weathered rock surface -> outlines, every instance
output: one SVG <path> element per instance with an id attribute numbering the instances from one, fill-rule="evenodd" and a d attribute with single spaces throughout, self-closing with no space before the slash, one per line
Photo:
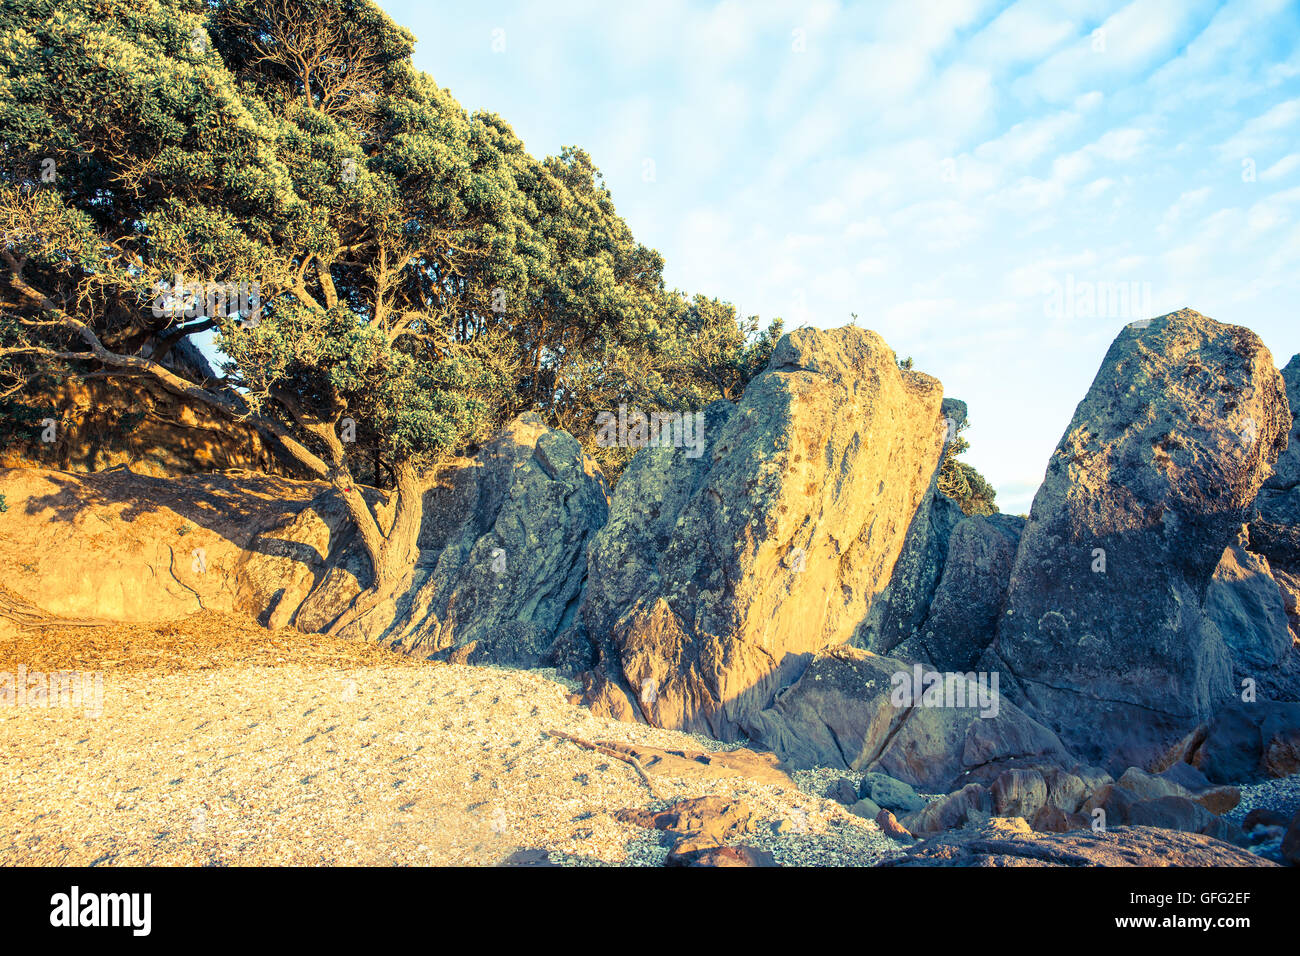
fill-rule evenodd
<path id="1" fill-rule="evenodd" d="M 459 459 L 441 469 L 425 498 L 418 557 L 397 597 L 350 624 L 343 634 L 387 645 L 401 652 L 468 663 L 536 665 L 561 633 L 575 622 L 583 591 L 587 545 L 608 514 L 605 479 L 573 437 L 548 427 L 537 415 L 525 414 L 512 422 L 473 459 Z M 240 568 L 246 581 L 280 583 L 280 595 L 269 612 L 272 619 L 309 631 L 325 631 L 347 609 L 368 582 L 369 566 L 340 503 L 329 496 L 282 527 L 261 534 L 255 555 Z M 392 523 L 391 506 L 377 509 L 381 529 Z"/>
<path id="2" fill-rule="evenodd" d="M 879 866 L 975 866 L 982 867 L 1015 866 L 1270 866 L 1277 865 L 1231 844 L 1203 835 L 1141 826 L 1119 827 L 1100 832 L 1034 833 L 1022 819 L 992 819 L 982 828 L 945 832 L 909 849 L 903 856 L 884 861 Z"/>
<path id="3" fill-rule="evenodd" d="M 974 669 L 981 655 L 993 640 L 1002 612 L 1018 545 L 1026 521 L 1019 516 L 999 515 L 963 517 L 952 530 L 940 581 L 934 592 L 925 617 L 913 634 L 899 646 L 898 653 L 928 661 L 939 670 L 964 672 Z"/>
<path id="4" fill-rule="evenodd" d="M 1004 672 L 1004 688 L 1034 716 L 1053 727 L 1082 758 L 1112 766 L 1148 765 L 1232 693 L 1231 667 L 1225 642 L 1201 609 L 1210 578 L 1285 443 L 1291 419 L 1281 379 L 1266 348 L 1254 333 L 1184 310 L 1121 331 L 1051 460 L 1015 557 L 1004 616 L 983 667 Z"/>
<path id="5" fill-rule="evenodd" d="M 944 434 L 940 427 L 941 385 L 929 376 L 899 369 L 894 352 L 874 333 L 851 327 L 832 331 L 797 329 L 778 342 L 767 370 L 750 382 L 739 404 L 720 426 L 707 425 L 702 460 L 691 462 L 684 449 L 658 448 L 639 451 L 614 494 L 615 521 L 594 541 L 585 622 L 603 657 L 598 683 L 616 682 L 635 693 L 637 706 L 651 723 L 733 739 L 743 734 L 751 718 L 799 675 L 813 652 L 849 641 L 891 575 L 909 527 L 938 465 Z M 662 541 L 636 558 L 626 553 Z"/>
<path id="6" fill-rule="evenodd" d="M 1166 758 L 1169 763 L 1182 762 L 1190 764 L 1214 784 L 1250 783 L 1300 772 L 1300 703 L 1260 701 L 1250 703 L 1236 701 L 1220 709 L 1211 720 L 1199 726 L 1173 748 Z"/>
<path id="7" fill-rule="evenodd" d="M 1266 480 L 1255 502 L 1256 513 L 1250 527 L 1251 548 L 1263 555 L 1276 567 L 1292 572 L 1300 572 L 1300 355 L 1295 355 L 1280 372 L 1284 381 L 1292 415 L 1289 427 L 1288 445 L 1277 461 L 1274 474 Z"/>
<path id="8" fill-rule="evenodd" d="M 995 698 L 995 707 L 980 705 L 975 686 L 960 681 L 963 700 L 951 700 L 966 706 L 899 706 L 893 696 L 901 674 L 911 678 L 915 667 L 909 662 L 849 647 L 838 647 L 816 657 L 793 686 L 782 692 L 773 706 L 757 714 L 750 723 L 755 734 L 793 767 L 834 766 L 859 771 L 876 771 L 932 792 L 979 768 L 997 767 L 1002 762 L 1028 757 L 1071 765 L 1076 763 L 1052 731 L 1031 719 L 1004 698 Z"/>
<path id="9" fill-rule="evenodd" d="M 125 469 L 84 475 L 29 469 L 0 469 L 0 493 L 7 508 L 0 516 L 0 571 L 16 615 L 36 627 L 43 617 L 108 622 L 142 622 L 175 620 L 205 609 L 258 615 L 267 606 L 243 585 L 239 566 L 256 549 L 259 529 L 293 523 L 325 485 L 254 474 L 189 476 L 167 479 L 139 475 Z M 316 545 L 310 540 L 301 549 L 303 556 Z"/>
<path id="10" fill-rule="evenodd" d="M 887 654 L 917 631 L 928 612 L 946 562 L 950 538 L 956 525 L 964 516 L 958 504 L 938 490 L 939 469 L 936 467 L 925 496 L 912 519 L 900 554 L 887 585 L 876 597 L 854 640 L 854 644 L 881 654 Z M 968 416 L 967 405 L 957 400 L 945 397 L 941 405 L 941 424 L 945 443 L 951 440 Z"/>
<path id="11" fill-rule="evenodd" d="M 1248 536 L 1244 529 L 1237 542 L 1226 549 L 1210 582 L 1205 601 L 1206 613 L 1227 643 L 1232 666 L 1234 687 L 1249 679 L 1255 681 L 1259 694 L 1275 700 L 1300 700 L 1300 655 L 1293 650 L 1293 636 L 1282 592 L 1266 557 L 1247 550 Z"/>

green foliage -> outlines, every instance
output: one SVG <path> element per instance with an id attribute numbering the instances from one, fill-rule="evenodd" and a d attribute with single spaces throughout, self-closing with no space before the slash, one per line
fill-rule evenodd
<path id="1" fill-rule="evenodd" d="M 945 447 L 939 473 L 938 488 L 942 493 L 955 500 L 966 515 L 988 515 L 997 513 L 996 491 L 979 472 L 967 463 L 958 460 L 958 456 L 969 450 L 969 443 L 960 433 L 966 429 L 967 423 L 963 422 L 957 429 L 958 434 L 951 439 Z"/>
<path id="2" fill-rule="evenodd" d="M 482 439 L 508 417 L 534 409 L 592 448 L 596 414 L 621 402 L 685 411 L 719 398 L 734 399 L 764 363 L 780 332 L 779 320 L 765 329 L 723 302 L 664 289 L 662 256 L 634 240 L 590 156 L 576 146 L 537 161 L 500 116 L 467 112 L 409 61 L 415 39 L 367 0 L 11 0 L 0 13 L 0 212 L 6 291 L 0 309 L 0 395 L 11 394 L 39 372 L 95 371 L 113 363 L 87 345 L 91 336 L 113 355 L 162 359 L 179 339 L 214 328 L 227 361 L 216 392 L 242 415 L 275 423 L 323 458 L 342 419 L 356 422 L 356 441 L 343 446 L 344 463 L 378 483 L 382 464 L 424 466 Z M 192 282 L 246 283 L 261 291 L 257 325 L 242 315 L 180 316 L 158 306 L 159 286 L 179 273 Z M 603 462 L 617 472 L 620 455 L 600 449 Z"/>

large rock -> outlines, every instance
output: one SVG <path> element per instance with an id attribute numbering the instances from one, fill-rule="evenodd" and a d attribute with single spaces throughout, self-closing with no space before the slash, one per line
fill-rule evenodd
<path id="1" fill-rule="evenodd" d="M 1034 716 L 1053 727 L 1081 757 L 1113 767 L 1147 766 L 1232 692 L 1231 667 L 1225 642 L 1201 608 L 1210 578 L 1283 446 L 1291 419 L 1281 379 L 1266 348 L 1254 333 L 1184 310 L 1120 332 L 1050 462 L 1019 546 L 998 634 L 984 666 L 1004 671 L 1006 688 Z"/>
<path id="2" fill-rule="evenodd" d="M 1254 680 L 1262 694 L 1272 699 L 1300 700 L 1300 656 L 1293 651 L 1293 636 L 1281 590 L 1266 557 L 1247 550 L 1248 536 L 1244 529 L 1238 542 L 1226 549 L 1210 582 L 1205 601 L 1206 613 L 1227 644 L 1232 665 L 1234 686 L 1241 686 L 1244 680 Z"/>
<path id="3" fill-rule="evenodd" d="M 733 739 L 743 734 L 753 716 L 799 676 L 813 652 L 849 641 L 891 576 L 906 534 L 938 465 L 944 434 L 940 426 L 941 385 L 931 377 L 899 368 L 894 354 L 877 334 L 853 327 L 830 331 L 802 328 L 781 338 L 766 371 L 750 382 L 736 410 L 707 423 L 703 454 L 693 462 L 686 448 L 650 448 L 637 453 L 613 497 L 614 522 L 593 542 L 585 622 L 602 655 L 597 684 L 617 683 L 632 692 L 640 712 L 653 724 Z"/>
<path id="4" fill-rule="evenodd" d="M 42 619 L 73 619 L 101 622 L 156 622 L 179 619 L 204 609 L 254 615 L 264 613 L 267 599 L 281 586 L 268 579 L 257 593 L 244 585 L 240 567 L 256 548 L 261 529 L 292 524 L 326 486 L 248 473 L 160 478 L 140 475 L 126 469 L 83 475 L 33 469 L 0 469 L 0 495 L 7 509 L 0 514 L 0 573 L 17 617 L 38 627 Z M 294 554 L 303 561 L 318 544 L 314 539 Z"/>
<path id="5" fill-rule="evenodd" d="M 875 599 L 854 640 L 855 645 L 886 655 L 918 631 L 927 614 L 946 564 L 950 538 L 954 529 L 964 516 L 958 503 L 938 490 L 939 469 L 935 469 L 925 496 L 910 525 L 900 554 L 888 584 Z M 940 406 L 945 441 L 950 441 L 968 417 L 966 403 L 946 397 Z"/>
<path id="6" fill-rule="evenodd" d="M 877 771 L 928 791 L 944 790 L 964 776 L 1007 765 L 1011 761 L 1033 758 L 1045 764 L 1071 766 L 1076 763 L 1052 731 L 1031 719 L 1007 700 L 993 695 L 991 707 L 979 705 L 976 686 L 961 680 L 962 699 L 956 698 L 957 682 L 953 682 L 952 706 L 909 702 L 894 695 L 903 680 L 913 680 L 914 664 L 850 647 L 838 647 L 816 656 L 796 683 L 782 693 L 771 707 L 754 716 L 750 725 L 756 739 L 761 740 L 793 767 L 833 766 L 863 772 Z"/>
<path id="7" fill-rule="evenodd" d="M 608 485 L 594 462 L 570 434 L 550 427 L 530 412 L 511 422 L 453 481 L 435 488 L 425 499 L 426 519 L 419 540 L 420 553 L 408 592 L 397 602 L 394 622 L 374 639 L 403 652 L 464 662 L 535 666 L 560 634 L 576 621 L 585 585 L 587 548 L 594 534 L 604 525 L 608 512 Z"/>
<path id="8" fill-rule="evenodd" d="M 1261 701 L 1250 702 L 1235 701 L 1219 710 L 1211 720 L 1198 727 L 1170 751 L 1166 761 L 1175 764 L 1180 761 L 1190 764 L 1210 781 L 1217 784 L 1251 783 L 1300 772 L 1300 703 Z"/>
<path id="9" fill-rule="evenodd" d="M 1263 485 L 1255 502 L 1256 513 L 1249 529 L 1252 548 L 1264 556 L 1276 567 L 1292 572 L 1300 572 L 1300 354 L 1292 357 L 1281 373 L 1284 381 L 1292 415 L 1290 423 L 1287 447 L 1276 463 L 1275 472 Z"/>
<path id="10" fill-rule="evenodd" d="M 887 867 L 942 866 L 946 867 L 1049 866 L 1091 867 L 1110 866 L 1276 866 L 1272 862 L 1223 841 L 1204 835 L 1142 826 L 1118 827 L 1102 832 L 1034 833 L 1023 820 L 994 818 L 981 827 L 943 833 L 909 849 L 907 853 L 878 864 Z"/>
<path id="11" fill-rule="evenodd" d="M 455 459 L 439 469 L 425 495 L 417 558 L 395 596 L 348 625 L 339 634 L 378 643 L 409 654 L 465 662 L 529 666 L 537 664 L 556 639 L 576 621 L 585 582 L 587 544 L 607 516 L 607 489 L 603 476 L 575 439 L 530 413 L 513 420 L 472 459 Z M 369 582 L 369 564 L 342 504 L 332 491 L 318 497 L 309 509 L 260 534 L 239 569 L 243 587 L 267 607 L 263 622 L 289 624 L 308 633 L 327 630 L 346 611 Z M 371 503 L 382 531 L 393 521 L 393 501 L 386 495 Z"/>
<path id="12" fill-rule="evenodd" d="M 898 649 L 900 653 L 928 661 L 939 670 L 967 671 L 974 668 L 981 655 L 992 641 L 1002 612 L 1018 545 L 1025 522 L 1020 516 L 998 515 L 965 517 L 957 523 L 950 537 L 941 579 L 935 590 L 924 620 Z"/>

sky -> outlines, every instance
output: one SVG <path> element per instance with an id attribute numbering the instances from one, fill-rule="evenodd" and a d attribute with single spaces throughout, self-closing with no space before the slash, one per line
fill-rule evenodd
<path id="1" fill-rule="evenodd" d="M 1258 332 L 1281 367 L 1300 345 L 1300 2 L 1165 0 L 781 2 L 616 4 L 585 2 L 437 4 L 379 0 L 381 7 L 418 37 L 414 61 L 470 110 L 492 110 L 506 119 L 536 157 L 578 144 L 593 156 L 634 236 L 664 254 L 668 286 L 729 300 L 744 313 L 831 329 L 853 321 L 874 331 L 969 406 L 968 460 L 995 485 L 1001 511 L 1026 513 L 1050 457 L 1116 333 L 1127 323 L 1187 307 Z"/>

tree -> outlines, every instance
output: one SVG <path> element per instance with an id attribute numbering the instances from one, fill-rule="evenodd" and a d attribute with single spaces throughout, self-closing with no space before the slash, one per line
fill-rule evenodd
<path id="1" fill-rule="evenodd" d="M 958 460 L 958 456 L 969 449 L 969 442 L 959 434 L 966 429 L 968 423 L 964 422 L 957 427 L 957 434 L 945 446 L 939 472 L 938 487 L 942 493 L 955 500 L 966 515 L 988 515 L 997 513 L 995 490 L 979 472 L 967 463 Z"/>
<path id="2" fill-rule="evenodd" d="M 590 444 L 597 410 L 641 398 L 689 404 L 736 395 L 773 345 L 778 324 L 759 334 L 756 319 L 739 324 L 729 306 L 664 290 L 662 257 L 634 240 L 588 154 L 575 147 L 538 162 L 503 120 L 489 112 L 471 115 L 409 61 L 414 38 L 367 0 L 153 0 L 59 0 L 11 0 L 0 16 L 0 397 L 15 395 L 43 376 L 147 376 L 177 394 L 252 425 L 341 495 L 372 567 L 372 582 L 351 612 L 357 615 L 392 591 L 414 559 L 429 469 L 451 453 L 473 447 L 511 415 L 533 408 Z M 211 330 L 226 360 L 212 381 L 167 360 L 178 345 Z M 358 488 L 358 475 L 394 488 L 394 518 L 383 522 Z"/>

